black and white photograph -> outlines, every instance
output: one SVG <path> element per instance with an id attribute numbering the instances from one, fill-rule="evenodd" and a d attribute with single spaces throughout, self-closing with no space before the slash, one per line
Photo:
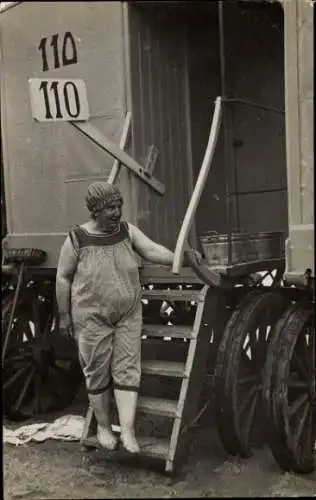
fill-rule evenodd
<path id="1" fill-rule="evenodd" d="M 0 2 L 1 227 L 2 293 L 2 402 L 3 496 L 4 500 L 97 499 L 114 498 L 311 497 L 316 495 L 315 249 L 314 214 L 314 86 L 315 16 L 314 0 L 67 1 Z"/>

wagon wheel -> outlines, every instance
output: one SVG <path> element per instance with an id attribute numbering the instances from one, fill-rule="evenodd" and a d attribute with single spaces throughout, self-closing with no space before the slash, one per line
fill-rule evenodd
<path id="1" fill-rule="evenodd" d="M 252 453 L 251 449 L 253 442 L 263 435 L 262 423 L 259 418 L 262 408 L 261 390 L 262 384 L 262 375 L 270 334 L 271 328 L 287 305 L 287 301 L 278 292 L 265 292 L 253 293 L 245 297 L 228 324 L 223 337 L 222 353 L 216 361 L 216 373 L 218 374 L 215 378 L 216 394 L 223 393 L 217 413 L 218 419 L 220 436 L 227 451 L 233 454 L 239 454 L 244 457 L 249 457 Z M 230 436 L 234 438 L 232 447 L 228 439 L 228 431 Z"/>
<path id="2" fill-rule="evenodd" d="M 277 424 L 277 420 L 275 412 L 274 400 L 272 398 L 273 389 L 275 384 L 275 364 L 279 359 L 277 352 L 279 349 L 279 339 L 283 329 L 288 326 L 288 322 L 291 318 L 293 306 L 285 311 L 275 325 L 270 335 L 270 342 L 267 353 L 263 377 L 263 396 L 264 414 L 267 421 L 268 429 L 267 438 L 269 442 L 272 440 L 274 441 L 273 452 L 274 457 L 278 463 L 280 463 L 286 460 L 291 462 L 291 458 L 287 452 L 286 454 L 286 448 L 281 444 L 281 440 Z"/>
<path id="3" fill-rule="evenodd" d="M 231 339 L 234 331 L 242 317 L 241 310 L 254 297 L 259 295 L 259 290 L 254 290 L 243 297 L 231 315 L 224 330 L 217 350 L 214 371 L 215 412 L 215 418 L 221 441 L 226 451 L 233 455 L 237 455 L 239 450 L 238 439 L 234 429 L 231 424 L 233 418 L 233 414 L 229 409 L 229 405 L 225 389 L 225 369 L 229 359 Z"/>
<path id="4" fill-rule="evenodd" d="M 269 415 L 272 420 L 268 437 L 269 445 L 276 461 L 283 469 L 301 473 L 311 472 L 314 468 L 314 447 L 316 435 L 315 408 L 315 329 L 313 307 L 311 303 L 301 302 L 291 306 L 278 323 L 274 352 L 269 348 L 267 360 L 266 376 L 264 382 L 264 401 Z"/>
<path id="5" fill-rule="evenodd" d="M 168 314 L 166 313 L 166 309 L 164 306 L 164 300 L 154 300 L 142 299 L 142 304 L 143 316 L 144 322 L 153 322 L 157 324 L 167 324 L 169 320 Z M 160 284 L 156 284 L 154 285 L 143 285 L 142 289 L 147 290 L 153 288 L 158 290 L 166 287 Z"/>
<path id="6" fill-rule="evenodd" d="M 143 309 L 143 317 L 145 321 L 153 322 L 157 324 L 167 324 L 170 320 L 173 325 L 185 325 L 193 322 L 197 305 L 189 302 L 179 302 L 163 300 L 152 300 L 142 299 Z M 157 283 L 151 286 L 157 290 L 161 290 L 166 289 L 166 284 L 157 284 Z M 169 284 L 168 289 L 180 289 L 179 285 Z M 196 289 L 195 285 L 186 286 L 185 285 L 180 288 L 187 289 Z M 149 289 L 149 285 L 143 285 L 143 290 Z"/>
<path id="7" fill-rule="evenodd" d="M 35 284 L 25 286 L 18 302 L 3 362 L 3 380 L 4 406 L 5 412 L 9 418 L 16 420 L 32 417 L 37 414 L 58 410 L 68 405 L 75 395 L 81 380 L 81 373 L 78 360 L 61 360 L 55 358 L 52 346 L 57 339 L 54 310 L 52 296 L 42 296 Z M 3 332 L 7 326 L 10 308 L 6 305 L 6 309 L 3 319 Z"/>
<path id="8" fill-rule="evenodd" d="M 4 273 L 2 273 L 1 276 L 1 287 L 2 297 L 6 296 L 11 293 L 11 277 L 7 275 Z"/>
<path id="9" fill-rule="evenodd" d="M 185 301 L 168 301 L 168 305 L 172 310 L 169 316 L 170 320 L 173 325 L 189 325 L 193 324 L 196 312 L 197 306 L 197 302 Z M 199 285 L 178 285 L 174 288 L 182 290 L 197 290 L 201 288 Z"/>
<path id="10" fill-rule="evenodd" d="M 231 357 L 227 372 L 228 389 L 229 399 L 232 403 L 232 408 L 234 416 L 233 424 L 239 439 L 240 455 L 244 457 L 251 456 L 251 444 L 258 439 L 262 442 L 265 432 L 265 423 L 262 417 L 262 385 L 263 371 L 270 338 L 271 329 L 289 303 L 279 292 L 268 292 L 253 300 L 244 310 L 243 319 L 235 330 Z"/>
<path id="11" fill-rule="evenodd" d="M 279 287 L 283 285 L 284 266 L 279 268 L 267 270 L 259 273 L 255 273 L 256 277 L 256 285 L 274 288 Z"/>

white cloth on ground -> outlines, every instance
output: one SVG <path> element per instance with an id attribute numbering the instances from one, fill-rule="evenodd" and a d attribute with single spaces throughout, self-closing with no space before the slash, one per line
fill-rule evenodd
<path id="1" fill-rule="evenodd" d="M 74 415 L 66 415 L 56 419 L 53 423 L 34 423 L 22 426 L 14 430 L 3 426 L 3 442 L 6 443 L 18 446 L 30 442 L 30 441 L 43 442 L 48 439 L 51 439 L 67 441 L 79 441 L 82 435 L 85 422 L 85 417 Z"/>

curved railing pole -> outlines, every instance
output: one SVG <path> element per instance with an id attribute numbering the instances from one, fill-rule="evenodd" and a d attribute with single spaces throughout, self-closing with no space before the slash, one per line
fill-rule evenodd
<path id="1" fill-rule="evenodd" d="M 173 274 L 179 274 L 184 252 L 186 248 L 188 235 L 192 225 L 196 210 L 198 206 L 209 172 L 215 149 L 220 128 L 222 104 L 221 97 L 217 97 L 215 103 L 215 107 L 210 132 L 209 138 L 203 161 L 186 213 L 180 230 L 175 249 L 172 270 Z"/>

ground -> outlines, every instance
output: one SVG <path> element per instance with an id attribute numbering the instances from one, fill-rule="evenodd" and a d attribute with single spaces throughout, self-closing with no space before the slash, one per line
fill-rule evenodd
<path id="1" fill-rule="evenodd" d="M 43 443 L 30 443 L 19 447 L 4 445 L 4 500 L 55 499 L 150 498 L 193 497 L 231 497 L 312 496 L 316 496 L 316 472 L 306 475 L 296 475 L 281 471 L 272 456 L 268 448 L 264 446 L 255 450 L 254 455 L 248 459 L 235 458 L 226 454 L 221 446 L 211 412 L 203 416 L 203 420 L 194 432 L 194 438 L 187 462 L 176 476 L 172 477 L 165 476 L 151 464 L 141 468 L 135 464 L 119 463 L 107 460 L 100 453 L 82 452 L 79 442 L 65 442 L 49 440 Z M 65 412 L 84 415 L 86 405 L 79 401 Z M 52 421 L 59 415 L 53 414 L 47 417 L 47 421 Z"/>

